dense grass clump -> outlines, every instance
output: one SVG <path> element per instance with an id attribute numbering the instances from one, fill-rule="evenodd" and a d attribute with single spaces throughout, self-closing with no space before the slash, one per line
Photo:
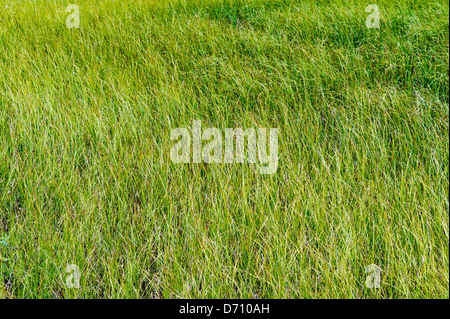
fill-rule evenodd
<path id="1" fill-rule="evenodd" d="M 41 0 L 16 1 L 0 0 L 0 297 L 11 298 L 443 298 L 449 298 L 449 32 L 448 1 L 377 1 L 382 16 L 379 30 L 366 28 L 365 1 L 262 0 L 154 1 L 73 0 L 80 8 L 80 29 L 66 28 L 66 1 Z M 174 164 L 170 159 L 171 129 L 189 127 L 196 118 L 206 127 L 279 128 L 279 165 L 275 175 L 260 175 L 251 164 Z M 373 263 L 382 268 L 380 289 L 367 289 L 365 267 Z M 80 268 L 80 289 L 66 287 L 66 265 L 75 264 Z"/>

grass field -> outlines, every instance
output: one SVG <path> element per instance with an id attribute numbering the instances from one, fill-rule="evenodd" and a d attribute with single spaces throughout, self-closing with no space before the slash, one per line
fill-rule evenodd
<path id="1" fill-rule="evenodd" d="M 0 298 L 449 298 L 449 1 L 312 1 L 265 0 L 145 1 L 90 1 L 0 0 Z M 172 129 L 189 126 L 198 118 L 204 127 L 229 128 L 279 128 L 277 173 L 260 175 L 251 163 L 173 163 L 170 157 Z M 380 28 L 367 28 L 365 7 L 375 2 L 381 11 Z M 65 8 L 72 2 L 80 7 L 80 28 L 67 28 Z M 366 267 L 372 263 L 381 268 L 380 288 L 368 288 Z M 68 265 L 79 267 L 81 288 L 70 288 L 65 282 L 75 272 L 65 272 Z"/>

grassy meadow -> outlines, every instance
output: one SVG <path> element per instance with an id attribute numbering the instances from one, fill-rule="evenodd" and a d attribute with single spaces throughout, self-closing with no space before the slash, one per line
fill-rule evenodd
<path id="1" fill-rule="evenodd" d="M 81 0 L 61 1 L 39 0 L 0 0 L 0 298 L 449 298 L 449 1 L 424 0 L 387 1 L 263 0 L 145 1 Z M 191 126 L 194 119 L 201 120 L 203 128 L 279 128 L 277 173 L 259 174 L 252 163 L 173 163 L 170 157 L 172 129 Z M 365 6 L 375 2 L 381 11 L 380 28 L 367 28 Z M 65 8 L 72 2 L 80 7 L 80 28 L 67 28 Z M 366 267 L 373 263 L 381 268 L 380 288 L 368 288 Z M 78 265 L 80 272 L 80 288 L 70 288 L 66 283 L 68 265 Z"/>

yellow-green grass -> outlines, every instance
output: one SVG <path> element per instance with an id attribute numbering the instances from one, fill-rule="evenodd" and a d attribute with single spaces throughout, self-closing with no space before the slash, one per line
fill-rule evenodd
<path id="1" fill-rule="evenodd" d="M 367 29 L 365 8 L 371 1 L 300 1 L 264 0 L 238 1 L 95 1 L 73 0 L 80 8 L 80 29 L 65 27 L 67 1 L 0 1 L 0 238 L 0 297 L 9 298 L 449 298 L 449 162 L 448 1 L 377 1 L 381 14 L 380 29 Z M 206 127 L 279 128 L 279 163 L 275 175 L 259 175 L 251 164 L 174 164 L 170 159 L 170 131 L 177 127 L 189 127 L 196 118 Z M 373 263 L 382 268 L 380 289 L 367 289 L 365 267 Z M 69 289 L 66 284 L 66 265 L 75 263 L 81 271 L 80 289 Z"/>

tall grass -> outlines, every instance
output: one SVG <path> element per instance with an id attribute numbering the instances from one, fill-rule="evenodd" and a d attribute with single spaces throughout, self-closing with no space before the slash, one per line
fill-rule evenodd
<path id="1" fill-rule="evenodd" d="M 449 67 L 449 1 L 377 1 L 381 14 L 381 29 L 367 29 L 365 8 L 369 3 L 358 1 L 219 0 L 197 1 L 73 1 L 80 6 L 80 29 L 68 29 L 65 24 L 67 1 L 0 1 L 0 238 L 0 297 L 11 298 L 449 298 Z M 275 175 L 259 175 L 250 164 L 175 164 L 170 161 L 171 129 L 190 126 L 193 119 L 200 119 L 205 127 L 278 127 L 280 161 Z M 382 268 L 380 289 L 367 289 L 365 267 L 373 263 Z M 65 284 L 67 264 L 77 264 L 81 273 L 81 289 L 69 289 Z"/>

